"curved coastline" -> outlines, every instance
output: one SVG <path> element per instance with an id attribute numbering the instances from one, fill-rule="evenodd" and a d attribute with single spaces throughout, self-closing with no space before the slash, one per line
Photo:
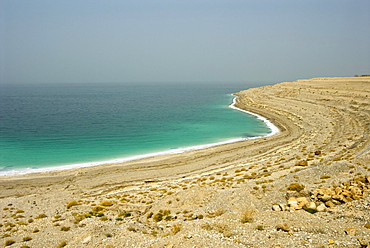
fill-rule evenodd
<path id="1" fill-rule="evenodd" d="M 318 78 L 283 83 L 246 90 L 235 94 L 239 97 L 233 103 L 235 107 L 261 115 L 279 128 L 279 132 L 269 137 L 253 139 L 170 155 L 161 155 L 123 163 L 110 164 L 76 169 L 0 177 L 0 203 L 4 220 L 0 232 L 21 245 L 27 236 L 31 237 L 27 244 L 37 247 L 54 247 L 65 239 L 69 247 L 103 247 L 120 245 L 124 247 L 239 247 L 243 244 L 261 247 L 274 247 L 278 244 L 284 247 L 297 247 L 303 245 L 349 247 L 356 247 L 369 236 L 368 226 L 370 177 L 370 105 L 368 99 L 370 92 L 370 77 Z M 343 186 L 343 192 L 355 196 L 338 204 L 316 201 L 317 193 L 335 192 Z M 289 203 L 299 198 L 312 202 L 318 212 L 312 214 Z M 304 186 L 303 191 L 290 191 L 290 185 Z M 14 229 L 10 231 L 5 223 L 14 223 Z M 163 216 L 165 212 L 172 215 Z M 356 235 L 348 235 L 355 231 Z M 105 216 L 99 217 L 98 212 Z M 164 217 L 161 221 L 158 216 Z"/>
<path id="2" fill-rule="evenodd" d="M 220 142 L 213 143 L 201 145 L 197 145 L 183 148 L 180 148 L 151 153 L 144 154 L 109 160 L 75 164 L 56 166 L 47 167 L 43 168 L 29 168 L 18 170 L 0 171 L 0 176 L 9 176 L 24 175 L 34 173 L 39 173 L 57 171 L 67 170 L 90 167 L 98 166 L 108 164 L 119 164 L 132 161 L 158 156 L 175 154 L 179 154 L 190 151 L 194 151 L 213 147 L 242 141 L 255 139 L 267 137 L 277 134 L 279 132 L 279 128 L 274 125 L 271 121 L 264 117 L 255 113 L 239 108 L 235 106 L 239 97 L 234 94 L 230 94 L 234 97 L 231 104 L 228 107 L 253 116 L 260 120 L 264 122 L 271 132 L 265 135 L 243 138 L 236 138 Z"/>

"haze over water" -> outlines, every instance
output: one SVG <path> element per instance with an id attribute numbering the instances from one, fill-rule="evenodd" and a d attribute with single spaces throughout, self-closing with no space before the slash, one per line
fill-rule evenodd
<path id="1" fill-rule="evenodd" d="M 0 169 L 5 171 L 94 162 L 164 151 L 193 146 L 226 141 L 232 139 L 266 135 L 271 131 L 264 122 L 254 117 L 228 107 L 232 102 L 232 94 L 249 86 L 245 84 L 152 84 L 68 84 L 46 85 L 2 85 L 0 93 L 0 126 Z"/>

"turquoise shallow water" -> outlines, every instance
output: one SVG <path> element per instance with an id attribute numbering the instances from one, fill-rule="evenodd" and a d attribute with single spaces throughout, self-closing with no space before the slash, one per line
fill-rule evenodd
<path id="1" fill-rule="evenodd" d="M 271 131 L 264 122 L 254 117 L 228 107 L 234 97 L 230 95 L 250 86 L 245 84 L 61 84 L 55 85 L 40 84 L 36 85 L 0 85 L 0 170 L 4 172 L 29 168 L 41 168 L 109 160 L 156 152 L 170 151 L 175 149 L 226 141 L 231 139 L 252 137 L 266 135 Z"/>

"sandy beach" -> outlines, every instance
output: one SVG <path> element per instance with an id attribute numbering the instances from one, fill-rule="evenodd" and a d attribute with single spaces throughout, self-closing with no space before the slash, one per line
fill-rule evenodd
<path id="1" fill-rule="evenodd" d="M 370 247 L 370 77 L 349 77 L 345 78 L 315 78 L 250 89 L 236 93 L 237 98 L 236 107 L 264 116 L 281 131 L 273 136 L 243 141 L 177 154 L 157 156 L 129 162 L 68 170 L 0 177 L 0 246 L 11 247 L 220 247 Z"/>

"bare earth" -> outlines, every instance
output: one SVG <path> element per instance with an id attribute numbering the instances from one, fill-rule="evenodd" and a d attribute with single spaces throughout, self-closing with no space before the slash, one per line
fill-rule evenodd
<path id="1" fill-rule="evenodd" d="M 0 177 L 0 246 L 13 247 L 219 247 L 366 247 L 370 240 L 370 77 L 354 77 L 350 78 L 317 78 L 284 83 L 246 90 L 238 93 L 237 107 L 262 115 L 279 127 L 280 133 L 270 137 L 245 141 L 179 154 L 154 157 L 136 161 L 71 170 L 15 176 Z M 305 186 L 302 190 L 297 186 Z"/>

